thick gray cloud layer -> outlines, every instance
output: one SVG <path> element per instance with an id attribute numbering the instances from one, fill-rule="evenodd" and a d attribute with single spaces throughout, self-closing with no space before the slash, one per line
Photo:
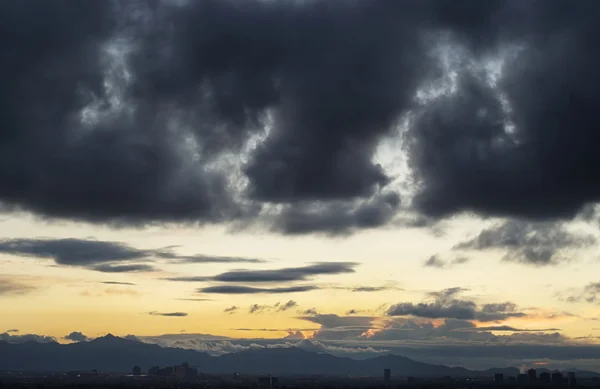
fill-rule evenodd
<path id="1" fill-rule="evenodd" d="M 354 267 L 359 263 L 347 262 L 320 262 L 311 265 L 270 270 L 241 270 L 231 271 L 208 277 L 201 276 L 195 277 L 176 277 L 166 278 L 167 280 L 189 282 L 210 281 L 244 283 L 264 283 L 279 282 L 304 281 L 319 275 L 331 275 L 349 273 L 355 273 Z"/>
<path id="2" fill-rule="evenodd" d="M 372 160 L 380 141 L 392 132 L 401 118 L 409 118 L 404 150 L 418 191 L 412 205 L 429 216 L 441 217 L 468 209 L 487 215 L 514 215 L 539 218 L 569 217 L 600 196 L 600 157 L 595 148 L 599 140 L 596 108 L 600 94 L 597 69 L 600 62 L 596 41 L 600 4 L 592 0 L 571 3 L 560 0 L 536 1 L 526 7 L 521 0 L 465 1 L 450 5 L 446 0 L 402 1 L 385 0 L 245 1 L 191 0 L 178 5 L 173 2 L 39 1 L 4 0 L 0 5 L 1 49 L 11 55 L 0 64 L 0 119 L 0 200 L 3 210 L 28 210 L 38 215 L 113 224 L 142 224 L 158 222 L 266 222 L 270 228 L 287 233 L 345 233 L 360 228 L 373 228 L 390 222 L 399 208 L 400 195 L 390 183 L 396 178 Z M 487 58 L 503 55 L 503 73 L 493 81 L 477 66 Z M 422 99 L 416 93 L 446 77 L 455 80 L 454 88 Z M 441 61 L 438 48 L 446 44 L 464 57 Z"/>

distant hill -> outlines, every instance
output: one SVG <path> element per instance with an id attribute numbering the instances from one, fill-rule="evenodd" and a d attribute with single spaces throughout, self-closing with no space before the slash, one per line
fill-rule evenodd
<path id="1" fill-rule="evenodd" d="M 0 343 L 0 369 L 7 371 L 43 371 L 96 370 L 108 372 L 130 372 L 134 365 L 139 365 L 146 371 L 153 366 L 170 366 L 187 362 L 198 367 L 201 372 L 209 374 L 228 374 L 235 372 L 246 374 L 260 374 L 297 375 L 312 374 L 347 376 L 381 376 L 384 368 L 391 368 L 393 376 L 439 377 L 444 376 L 459 377 L 463 376 L 478 377 L 491 377 L 497 372 L 501 372 L 508 376 L 518 374 L 517 368 L 493 369 L 482 371 L 474 371 L 463 368 L 428 364 L 397 355 L 386 355 L 364 360 L 358 360 L 330 355 L 310 352 L 297 348 L 275 348 L 255 349 L 214 357 L 202 352 L 177 348 L 165 348 L 155 345 L 108 335 L 91 341 L 68 344 L 28 342 L 19 344 Z M 585 376 L 591 374 L 600 375 L 592 372 L 577 372 L 578 376 Z"/>

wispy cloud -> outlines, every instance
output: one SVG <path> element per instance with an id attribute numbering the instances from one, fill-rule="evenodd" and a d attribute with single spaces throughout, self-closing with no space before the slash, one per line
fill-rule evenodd
<path id="1" fill-rule="evenodd" d="M 182 312 L 162 312 L 150 311 L 152 312 L 148 312 L 148 314 L 154 316 L 173 317 L 184 317 L 188 316 L 188 313 Z"/>
<path id="2" fill-rule="evenodd" d="M 0 276 L 0 296 L 7 295 L 20 295 L 28 293 L 33 291 L 36 289 L 35 286 L 21 282 L 21 281 L 14 280 L 9 276 Z"/>
<path id="3" fill-rule="evenodd" d="M 262 283 L 279 282 L 304 281 L 320 275 L 331 275 L 349 273 L 355 273 L 354 267 L 359 264 L 351 262 L 320 262 L 315 264 L 299 267 L 291 267 L 278 269 L 264 270 L 243 270 L 231 271 L 212 276 L 200 276 L 170 277 L 165 279 L 170 281 L 191 282 L 213 281 L 218 282 L 245 283 Z"/>
<path id="4" fill-rule="evenodd" d="M 230 314 L 236 313 L 239 309 L 239 307 L 234 305 L 234 306 L 229 307 L 224 309 L 223 313 L 224 312 Z"/>
<path id="5" fill-rule="evenodd" d="M 203 255 L 179 255 L 173 249 L 177 246 L 172 246 L 156 249 L 140 249 L 122 242 L 70 238 L 62 239 L 24 239 L 10 239 L 0 240 L 0 253 L 3 253 L 26 258 L 51 259 L 56 265 L 79 267 L 101 272 L 112 273 L 143 272 L 151 272 L 157 269 L 149 263 L 166 262 L 171 264 L 184 263 L 260 263 L 265 261 L 254 258 L 230 257 Z"/>
<path id="6" fill-rule="evenodd" d="M 264 288 L 244 286 L 224 285 L 219 286 L 213 286 L 197 289 L 197 293 L 216 294 L 275 294 L 296 293 L 317 290 L 318 287 L 309 285 L 303 286 L 278 287 L 268 288 Z"/>

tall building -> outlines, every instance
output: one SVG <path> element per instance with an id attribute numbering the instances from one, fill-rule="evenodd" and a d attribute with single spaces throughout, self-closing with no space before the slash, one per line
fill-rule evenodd
<path id="1" fill-rule="evenodd" d="M 384 370 L 384 381 L 388 382 L 391 381 L 391 369 L 387 368 L 385 369 Z"/>
<path id="2" fill-rule="evenodd" d="M 541 374 L 540 372 L 539 378 L 540 382 L 545 383 L 550 383 L 551 381 L 551 376 L 549 372 L 542 372 Z"/>
<path id="3" fill-rule="evenodd" d="M 277 385 L 278 381 L 278 377 L 268 376 L 263 376 L 258 378 L 258 386 L 262 388 L 272 388 Z"/>
<path id="4" fill-rule="evenodd" d="M 527 383 L 528 381 L 528 375 L 523 373 L 520 373 L 517 377 L 517 382 L 520 383 Z"/>
<path id="5" fill-rule="evenodd" d="M 551 376 L 551 380 L 553 384 L 562 384 L 563 380 L 563 376 L 561 372 L 557 371 L 554 371 Z"/>
<path id="6" fill-rule="evenodd" d="M 575 386 L 576 384 L 575 372 L 567 372 L 568 385 L 571 386 Z"/>
<path id="7" fill-rule="evenodd" d="M 132 372 L 134 376 L 139 376 L 141 375 L 141 371 L 142 371 L 140 366 L 137 365 L 133 367 L 133 371 Z"/>
<path id="8" fill-rule="evenodd" d="M 179 380 L 184 380 L 186 379 L 187 371 L 187 367 L 184 365 L 180 365 L 182 366 L 176 366 L 175 369 L 175 377 Z"/>
<path id="9" fill-rule="evenodd" d="M 532 382 L 536 382 L 537 378 L 537 373 L 535 369 L 532 368 L 527 371 L 528 381 L 534 383 Z"/>
<path id="10" fill-rule="evenodd" d="M 496 373 L 494 376 L 494 381 L 497 382 L 503 382 L 504 377 L 502 373 Z"/>

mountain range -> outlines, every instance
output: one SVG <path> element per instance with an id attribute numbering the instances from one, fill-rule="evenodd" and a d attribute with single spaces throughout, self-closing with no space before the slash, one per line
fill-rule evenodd
<path id="1" fill-rule="evenodd" d="M 245 374 L 265 374 L 292 375 L 381 376 L 384 368 L 391 368 L 393 376 L 438 377 L 446 376 L 457 377 L 490 377 L 497 373 L 502 373 L 506 376 L 516 376 L 520 370 L 514 367 L 489 369 L 481 371 L 471 370 L 464 368 L 430 364 L 395 355 L 388 355 L 362 360 L 306 351 L 296 347 L 255 349 L 247 350 L 215 357 L 203 352 L 178 348 L 169 348 L 108 335 L 88 342 L 81 342 L 68 344 L 27 342 L 18 344 L 0 342 L 0 371 L 51 371 L 94 370 L 109 372 L 131 372 L 133 365 L 140 365 L 145 372 L 152 366 L 173 366 L 185 362 L 198 367 L 200 372 L 208 374 L 230 374 L 234 372 Z M 586 371 L 577 371 L 578 377 L 600 377 L 598 373 Z"/>

